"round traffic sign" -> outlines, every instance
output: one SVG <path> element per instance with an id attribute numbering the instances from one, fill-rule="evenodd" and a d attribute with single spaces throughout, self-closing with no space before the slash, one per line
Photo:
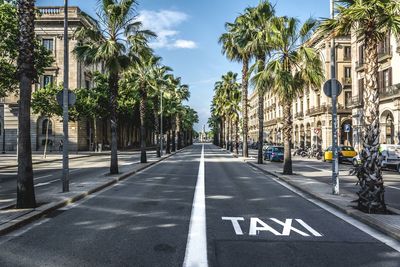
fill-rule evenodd
<path id="1" fill-rule="evenodd" d="M 332 78 L 324 83 L 323 90 L 326 96 L 331 97 L 332 97 Z M 340 82 L 337 79 L 333 79 L 336 84 L 337 92 L 336 96 L 339 96 L 341 94 L 342 90 L 342 86 Z"/>

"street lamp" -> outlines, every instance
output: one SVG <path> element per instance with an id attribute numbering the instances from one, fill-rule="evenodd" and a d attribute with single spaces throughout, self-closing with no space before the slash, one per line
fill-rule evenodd
<path id="1" fill-rule="evenodd" d="M 69 66 L 68 35 L 68 0 L 64 0 L 64 60 L 64 68 L 63 97 L 62 105 L 63 109 L 63 143 L 62 180 L 62 188 L 63 192 L 69 192 L 69 170 L 68 147 L 68 114 L 69 94 L 68 90 L 69 84 Z"/>
<path id="2" fill-rule="evenodd" d="M 160 156 L 164 155 L 163 154 L 163 92 L 161 89 L 160 94 Z"/>
<path id="3" fill-rule="evenodd" d="M 338 151 L 337 142 L 338 138 L 337 133 L 337 127 L 338 123 L 337 118 L 337 97 L 338 91 L 336 79 L 336 55 L 335 38 L 332 38 L 331 43 L 331 76 L 332 98 L 332 151 L 333 155 L 332 164 L 332 192 L 335 196 L 339 194 L 339 180 Z M 335 0 L 331 0 L 331 18 L 334 19 L 335 17 L 335 8 L 334 6 Z"/>

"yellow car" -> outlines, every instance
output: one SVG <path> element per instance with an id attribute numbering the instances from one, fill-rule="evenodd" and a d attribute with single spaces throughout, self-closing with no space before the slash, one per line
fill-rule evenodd
<path id="1" fill-rule="evenodd" d="M 357 153 L 353 147 L 349 146 L 345 146 L 341 145 L 342 146 L 338 146 L 338 151 L 339 163 L 341 163 L 345 161 L 352 162 L 353 157 L 357 156 Z M 328 147 L 325 151 L 324 154 L 323 161 L 332 161 L 333 158 L 332 147 Z"/>

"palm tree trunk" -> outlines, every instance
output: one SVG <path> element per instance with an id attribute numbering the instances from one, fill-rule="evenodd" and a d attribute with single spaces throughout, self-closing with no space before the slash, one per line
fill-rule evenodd
<path id="1" fill-rule="evenodd" d="M 109 76 L 109 85 L 111 90 L 110 99 L 110 115 L 111 137 L 111 155 L 110 170 L 110 174 L 118 174 L 119 170 L 118 169 L 118 155 L 117 148 L 118 144 L 117 135 L 117 108 L 118 86 L 118 73 L 110 73 Z"/>
<path id="2" fill-rule="evenodd" d="M 146 146 L 146 136 L 145 121 L 146 109 L 146 105 L 147 95 L 145 90 L 141 88 L 140 97 L 140 141 L 141 159 L 141 163 L 147 163 Z"/>
<path id="3" fill-rule="evenodd" d="M 283 170 L 283 174 L 291 175 L 293 174 L 292 169 L 291 149 L 292 137 L 292 132 L 293 128 L 292 124 L 291 103 L 291 101 L 286 101 L 286 103 L 284 103 L 284 111 L 283 109 L 284 121 L 283 131 L 284 137 L 284 159 Z"/>
<path id="4" fill-rule="evenodd" d="M 160 130 L 158 114 L 156 106 L 157 108 L 158 106 L 158 100 L 155 96 L 154 103 L 155 108 L 153 110 L 154 118 L 154 122 L 156 141 L 156 153 L 157 157 L 161 157 L 160 144 L 161 137 Z"/>
<path id="5" fill-rule="evenodd" d="M 172 133 L 172 138 L 171 136 L 172 140 L 171 140 L 172 142 L 172 152 L 176 152 L 176 133 L 175 126 L 173 126 Z"/>
<path id="6" fill-rule="evenodd" d="M 182 136 L 181 129 L 182 131 L 181 126 L 181 119 L 179 115 L 178 115 L 176 119 L 177 131 L 177 148 L 178 150 L 182 149 L 182 138 L 181 134 Z"/>
<path id="7" fill-rule="evenodd" d="M 262 152 L 263 144 L 263 134 L 264 114 L 264 91 L 263 89 L 259 89 L 258 92 L 258 119 L 259 123 L 258 128 L 259 132 L 258 137 L 258 152 L 257 163 L 259 164 L 263 164 L 263 156 Z"/>
<path id="8" fill-rule="evenodd" d="M 379 92 L 379 88 L 377 80 L 378 68 L 377 41 L 366 36 L 365 58 L 366 62 L 365 67 L 365 82 L 366 84 L 364 94 L 364 113 L 362 117 L 363 130 L 362 131 L 362 150 L 361 155 L 363 166 L 357 174 L 360 186 L 358 204 L 360 208 L 369 212 L 386 212 L 386 207 L 384 196 L 384 187 L 381 167 L 379 162 L 381 156 L 379 150 L 380 143 L 379 142 L 380 131 L 379 114 L 379 105 L 380 101 Z"/>
<path id="9" fill-rule="evenodd" d="M 238 156 L 239 152 L 238 150 L 239 144 L 239 120 L 236 120 L 236 128 L 235 126 L 236 130 L 235 137 L 235 143 L 236 153 Z"/>
<path id="10" fill-rule="evenodd" d="M 230 152 L 233 152 L 233 133 L 234 135 L 233 130 L 234 132 L 233 125 L 233 120 L 231 117 L 230 122 L 230 130 L 231 128 L 230 133 Z"/>
<path id="11" fill-rule="evenodd" d="M 229 150 L 229 146 L 230 142 L 229 138 L 230 134 L 230 121 L 229 116 L 226 121 L 226 130 L 227 128 L 226 133 L 226 150 Z"/>
<path id="12" fill-rule="evenodd" d="M 247 99 L 248 93 L 248 67 L 249 63 L 247 58 L 246 57 L 243 59 L 242 78 L 242 99 L 243 119 L 243 144 L 242 149 L 243 157 L 248 157 L 248 105 L 248 97 Z"/>
<path id="13" fill-rule="evenodd" d="M 224 143 L 223 145 L 224 139 L 224 125 L 222 117 L 220 120 L 220 125 L 219 140 L 219 145 L 222 149 L 224 147 Z"/>
<path id="14" fill-rule="evenodd" d="M 167 133 L 166 148 L 166 154 L 171 154 L 171 130 L 168 130 Z"/>
<path id="15" fill-rule="evenodd" d="M 46 129 L 45 143 L 44 152 L 43 158 L 46 158 L 46 154 L 47 150 L 48 140 L 49 126 L 49 122 L 50 122 L 49 118 L 47 118 Z"/>
<path id="16" fill-rule="evenodd" d="M 20 96 L 18 120 L 18 165 L 17 188 L 17 208 L 21 209 L 26 208 L 35 208 L 36 204 L 33 177 L 32 158 L 30 124 L 31 124 L 30 117 L 31 92 L 32 88 L 33 78 L 35 76 L 34 63 L 34 21 L 35 17 L 34 0 L 27 0 L 25 1 L 18 1 L 18 13 L 20 33 L 19 40 L 18 75 L 20 88 Z"/>

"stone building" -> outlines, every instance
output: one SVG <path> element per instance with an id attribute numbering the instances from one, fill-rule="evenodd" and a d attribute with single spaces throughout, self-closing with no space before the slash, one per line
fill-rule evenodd
<path id="1" fill-rule="evenodd" d="M 400 143 L 400 75 L 396 75 L 396 70 L 400 69 L 400 50 L 399 41 L 391 34 L 387 34 L 386 38 L 378 45 L 378 61 L 379 65 L 378 84 L 378 88 L 380 92 L 380 104 L 379 108 L 380 128 L 380 143 L 391 144 L 396 144 Z M 360 150 L 361 120 L 361 116 L 364 104 L 364 93 L 365 84 L 364 59 L 365 57 L 363 39 L 359 39 L 353 34 L 351 40 L 353 57 L 352 66 L 352 74 L 355 78 L 352 83 L 353 87 L 353 98 L 351 99 L 353 123 L 354 127 L 354 138 L 356 148 Z"/>
<path id="2" fill-rule="evenodd" d="M 314 145 L 326 148 L 332 144 L 332 120 L 331 109 L 332 111 L 331 99 L 325 96 L 323 92 L 323 84 L 317 88 L 305 88 L 304 91 L 293 104 L 292 114 L 293 116 L 293 145 L 310 147 Z M 338 98 L 338 112 L 339 144 L 353 144 L 351 108 L 352 88 L 351 53 L 352 53 L 350 37 L 336 38 L 337 79 L 343 84 L 343 90 L 341 94 Z M 282 131 L 283 123 L 282 119 L 283 113 L 283 109 L 278 100 L 273 94 L 267 92 L 264 97 L 264 141 L 270 143 L 283 143 L 283 135 Z M 312 46 L 316 47 L 320 52 L 322 62 L 326 81 L 330 76 L 330 41 L 320 37 L 315 34 L 310 41 Z M 253 92 L 250 97 L 249 128 L 249 134 L 252 139 L 258 140 L 258 116 L 257 114 L 258 100 L 257 92 Z M 350 129 L 349 133 L 344 130 Z"/>
<path id="3" fill-rule="evenodd" d="M 64 11 L 64 7 L 39 7 L 40 14 L 35 22 L 35 32 L 44 47 L 50 50 L 54 59 L 54 63 L 50 67 L 46 68 L 44 74 L 39 78 L 39 82 L 33 86 L 33 91 L 50 84 L 58 85 L 63 83 L 64 57 L 64 49 L 63 45 L 64 39 L 63 27 Z M 0 100 L 0 127 L 4 136 L 0 136 L 0 148 L 4 146 L 6 151 L 16 151 L 17 145 L 18 111 L 18 95 L 10 95 L 5 98 Z M 33 150 L 40 150 L 44 149 L 47 122 L 49 121 L 49 150 L 58 149 L 58 144 L 62 137 L 62 117 L 53 117 L 49 118 L 32 114 L 31 118 L 31 141 Z M 93 87 L 92 74 L 95 71 L 102 71 L 101 66 L 86 66 L 77 60 L 74 55 L 70 52 L 69 58 L 69 86 L 72 90 L 76 88 L 89 88 Z M 81 120 L 74 122 L 69 122 L 69 134 L 70 150 L 74 151 L 83 150 L 88 150 L 93 136 L 89 122 L 85 120 Z M 68 7 L 69 25 L 69 47 L 70 51 L 75 47 L 78 41 L 73 38 L 73 33 L 77 27 L 81 26 L 86 27 L 91 27 L 95 25 L 92 19 L 77 7 Z M 106 132 L 106 129 L 102 129 L 102 124 L 99 124 L 99 132 Z"/>

